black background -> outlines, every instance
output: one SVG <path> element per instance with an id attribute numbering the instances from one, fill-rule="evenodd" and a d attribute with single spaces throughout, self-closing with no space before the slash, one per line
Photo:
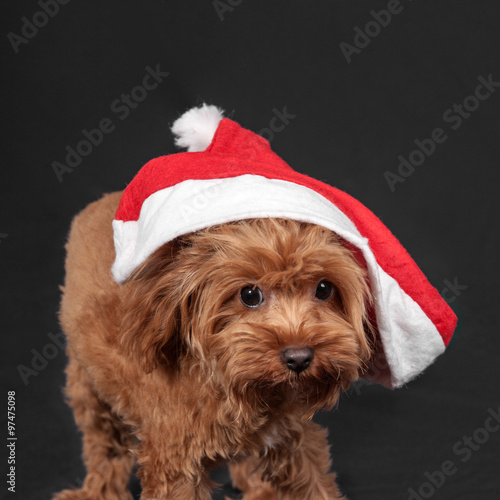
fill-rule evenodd
<path id="1" fill-rule="evenodd" d="M 3 0 L 0 22 L 2 65 L 2 141 L 0 251 L 2 294 L 2 422 L 2 496 L 26 500 L 43 499 L 83 477 L 79 437 L 61 393 L 65 355 L 61 350 L 24 383 L 18 372 L 19 365 L 31 366 L 33 356 L 51 343 L 47 333 L 57 333 L 58 286 L 63 282 L 64 243 L 72 216 L 103 193 L 123 188 L 141 166 L 152 157 L 175 152 L 168 126 L 186 109 L 206 101 L 220 106 L 245 127 L 258 131 L 268 127 L 276 109 L 296 115 L 272 140 L 273 149 L 297 170 L 342 188 L 372 209 L 397 236 L 439 291 L 455 280 L 463 287 L 457 296 L 447 295 L 460 321 L 449 350 L 417 380 L 397 392 L 366 384 L 344 396 L 337 410 L 317 416 L 329 428 L 335 467 L 341 486 L 350 500 L 409 499 L 411 488 L 435 499 L 500 499 L 500 432 L 483 433 L 489 409 L 499 412 L 498 270 L 498 190 L 500 89 L 490 95 L 455 131 L 442 118 L 447 109 L 474 93 L 479 75 L 500 82 L 500 5 L 498 1 L 401 1 L 402 11 L 348 63 L 338 44 L 353 43 L 355 26 L 361 29 L 372 19 L 371 10 L 386 9 L 388 1 L 304 1 L 222 0 L 219 13 L 213 1 L 70 1 L 15 52 L 7 34 L 22 35 L 23 15 L 30 21 L 41 8 L 35 1 Z M 435 127 L 442 127 L 449 137 L 392 192 L 383 173 L 397 172 L 398 154 L 408 158 L 416 139 L 428 138 Z M 65 161 L 66 146 L 74 147 L 83 139 L 82 130 L 95 128 L 103 118 L 110 118 L 116 127 L 72 172 L 64 174 L 60 183 L 50 164 Z M 143 81 L 148 64 L 170 74 L 123 121 L 109 106 Z M 17 391 L 17 493 L 8 493 L 6 488 L 7 389 Z M 422 484 L 449 459 L 457 467 L 440 488 Z M 469 454 L 464 453 L 466 436 L 475 436 L 482 442 Z"/>

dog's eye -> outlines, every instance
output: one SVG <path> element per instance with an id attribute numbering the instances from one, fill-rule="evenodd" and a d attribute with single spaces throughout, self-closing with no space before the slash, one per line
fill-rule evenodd
<path id="1" fill-rule="evenodd" d="M 323 280 L 318 283 L 316 290 L 315 297 L 320 300 L 325 301 L 329 299 L 334 295 L 335 289 L 334 285 L 330 282 L 326 280 Z"/>
<path id="2" fill-rule="evenodd" d="M 249 286 L 245 286 L 240 292 L 240 298 L 242 302 L 246 307 L 255 308 L 259 306 L 263 301 L 263 296 L 261 290 L 257 287 Z"/>

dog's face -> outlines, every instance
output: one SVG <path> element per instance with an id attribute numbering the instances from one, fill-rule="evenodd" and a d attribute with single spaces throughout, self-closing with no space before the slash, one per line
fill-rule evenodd
<path id="1" fill-rule="evenodd" d="M 337 400 L 340 388 L 345 388 L 360 375 L 371 354 L 367 313 L 370 296 L 364 270 L 335 234 L 319 226 L 282 219 L 253 219 L 213 227 L 188 235 L 160 248 L 131 277 L 125 285 L 125 310 L 122 345 L 148 372 L 161 364 L 195 364 L 206 369 L 207 376 L 215 379 L 235 397 L 261 399 L 265 405 L 272 399 L 300 402 L 313 409 L 332 406 Z"/>

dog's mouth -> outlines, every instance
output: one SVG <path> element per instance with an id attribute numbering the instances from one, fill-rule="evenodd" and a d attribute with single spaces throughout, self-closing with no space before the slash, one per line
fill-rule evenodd
<path id="1" fill-rule="evenodd" d="M 267 350 L 262 342 L 255 345 L 247 345 L 235 355 L 230 356 L 226 350 L 216 366 L 223 369 L 225 384 L 236 399 L 262 407 L 276 408 L 287 402 L 295 403 L 306 411 L 334 407 L 342 390 L 346 390 L 353 381 L 357 379 L 362 362 L 355 352 L 339 349 L 335 346 L 310 344 L 310 347 L 294 346 L 270 345 Z"/>
<path id="2" fill-rule="evenodd" d="M 335 370 L 322 370 L 313 363 L 309 367 L 299 372 L 284 369 L 280 372 L 260 374 L 254 378 L 245 380 L 237 391 L 241 397 L 254 401 L 265 407 L 274 408 L 289 404 L 300 407 L 308 414 L 323 409 L 328 409 L 334 406 L 338 400 L 341 390 L 349 386 L 351 382 L 339 376 L 339 372 Z"/>

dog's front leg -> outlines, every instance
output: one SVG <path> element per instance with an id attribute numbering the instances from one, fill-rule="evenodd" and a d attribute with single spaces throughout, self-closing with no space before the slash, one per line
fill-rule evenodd
<path id="1" fill-rule="evenodd" d="M 166 473 L 153 472 L 143 469 L 141 476 L 141 481 L 142 491 L 141 500 L 211 500 L 211 495 L 212 489 L 210 480 L 204 476 L 192 477 L 177 473 Z"/>
<path id="2" fill-rule="evenodd" d="M 140 467 L 138 475 L 141 480 L 142 491 L 141 500 L 211 500 L 212 484 L 207 472 L 198 459 L 184 459 L 181 450 L 175 450 L 170 447 L 164 448 L 157 446 L 162 437 L 158 437 L 154 443 L 143 442 L 139 451 L 139 463 Z"/>
<path id="3" fill-rule="evenodd" d="M 268 480 L 276 490 L 278 500 L 329 500 L 338 499 L 347 500 L 340 492 L 335 482 L 335 474 L 330 472 L 331 461 L 327 436 L 327 431 L 314 422 L 308 421 L 295 421 L 293 427 L 293 442 L 279 444 L 276 448 L 272 448 L 261 457 L 261 469 L 264 478 Z M 300 429 L 299 433 L 295 432 Z"/>

